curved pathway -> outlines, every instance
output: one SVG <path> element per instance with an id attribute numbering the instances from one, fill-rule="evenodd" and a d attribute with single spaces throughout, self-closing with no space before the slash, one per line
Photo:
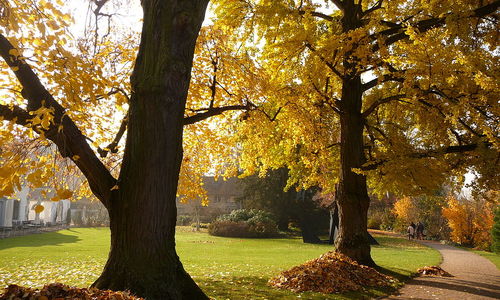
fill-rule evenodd
<path id="1" fill-rule="evenodd" d="M 443 262 L 440 267 L 455 277 L 420 276 L 412 279 L 399 291 L 400 295 L 392 296 L 382 299 L 392 299 L 396 300 L 417 299 L 425 300 L 430 299 L 462 300 L 469 299 L 500 299 L 500 272 L 495 265 L 485 258 L 469 251 L 431 241 L 418 241 L 439 251 L 443 258 Z"/>

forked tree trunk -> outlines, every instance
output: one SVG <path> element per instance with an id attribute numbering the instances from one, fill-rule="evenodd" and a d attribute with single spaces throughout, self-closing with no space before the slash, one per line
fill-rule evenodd
<path id="1" fill-rule="evenodd" d="M 340 179 L 337 198 L 339 213 L 339 234 L 335 242 L 336 251 L 345 254 L 363 265 L 374 266 L 375 264 L 370 255 L 370 245 L 367 235 L 367 215 L 369 204 L 369 198 L 367 190 L 366 176 L 354 173 L 356 168 L 360 169 L 366 160 L 364 153 L 363 136 L 364 121 L 362 117 L 361 110 L 362 97 L 361 80 L 359 76 L 354 76 L 343 81 L 342 96 L 342 113 L 340 117 L 341 125 L 341 162 Z"/>
<path id="2" fill-rule="evenodd" d="M 132 96 L 130 101 L 128 131 L 125 152 L 118 184 L 118 189 L 113 191 L 109 208 L 111 236 L 111 250 L 104 271 L 93 285 L 99 288 L 117 290 L 128 290 L 149 300 L 156 299 L 208 299 L 184 269 L 175 251 L 176 193 L 182 157 L 182 140 L 184 109 L 188 90 L 195 43 L 205 12 L 208 0 L 179 0 L 163 1 L 143 0 L 144 22 L 139 52 L 132 77 Z"/>

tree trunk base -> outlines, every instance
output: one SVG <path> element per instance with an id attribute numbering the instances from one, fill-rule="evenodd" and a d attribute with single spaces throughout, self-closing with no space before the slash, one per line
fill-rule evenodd
<path id="1" fill-rule="evenodd" d="M 159 270 L 158 266 L 147 267 L 143 266 L 135 266 L 125 263 L 117 263 L 108 262 L 102 274 L 91 286 L 100 289 L 108 289 L 118 291 L 129 291 L 133 294 L 149 300 L 204 300 L 209 299 L 189 275 L 183 268 L 178 258 L 177 262 L 173 264 L 171 268 Z"/>

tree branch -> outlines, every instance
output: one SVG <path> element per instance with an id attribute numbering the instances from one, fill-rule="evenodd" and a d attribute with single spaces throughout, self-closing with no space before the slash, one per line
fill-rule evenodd
<path id="1" fill-rule="evenodd" d="M 309 42 L 305 42 L 305 46 L 312 52 L 319 57 L 321 61 L 327 65 L 333 73 L 337 75 L 340 79 L 343 79 L 343 77 L 341 73 L 335 68 L 335 65 L 330 62 L 327 61 L 321 54 L 317 53 L 317 51 Z"/>
<path id="2" fill-rule="evenodd" d="M 382 78 L 376 78 L 367 82 L 363 84 L 362 85 L 362 91 L 365 92 L 381 83 L 392 81 L 399 82 L 404 82 L 404 78 L 402 77 L 397 77 L 392 74 L 385 74 L 387 75 L 383 75 Z"/>
<path id="3" fill-rule="evenodd" d="M 0 104 L 0 117 L 4 120 L 10 121 L 14 121 L 17 124 L 23 126 L 27 126 L 29 122 L 29 120 L 33 118 L 27 111 L 23 109 L 18 106 L 13 106 L 11 107 L 7 105 Z"/>
<path id="4" fill-rule="evenodd" d="M 23 97 L 28 100 L 27 113 L 37 110 L 43 106 L 53 108 L 54 112 L 53 123 L 50 124 L 48 129 L 38 128 L 47 138 L 56 144 L 60 153 L 64 157 L 69 157 L 79 168 L 88 180 L 91 190 L 102 203 L 108 207 L 111 195 L 111 188 L 115 185 L 116 181 L 88 144 L 85 137 L 80 131 L 76 125 L 66 113 L 64 109 L 45 88 L 37 76 L 30 67 L 23 59 L 18 51 L 4 36 L 0 34 L 0 54 L 7 64 L 15 74 L 23 88 L 22 93 Z M 14 108 L 14 112 L 26 117 L 19 109 Z M 4 109 L 5 115 L 9 115 Z"/>
<path id="5" fill-rule="evenodd" d="M 376 108 L 382 104 L 387 103 L 393 101 L 398 101 L 402 98 L 406 97 L 406 94 L 397 94 L 399 95 L 395 95 L 380 99 L 377 100 L 372 103 L 362 114 L 363 118 L 367 118 Z"/>
<path id="6" fill-rule="evenodd" d="M 340 115 L 342 113 L 341 112 L 336 102 L 333 102 L 332 104 L 332 99 L 326 94 L 328 90 L 328 85 L 329 79 L 328 77 L 325 86 L 325 93 L 323 93 L 311 80 L 312 85 L 314 89 L 324 100 L 321 104 L 327 103 L 333 111 Z"/>
<path id="7" fill-rule="evenodd" d="M 387 37 L 384 43 L 386 47 L 398 41 L 405 39 L 409 37 L 405 31 L 407 27 L 401 24 L 399 26 L 388 29 L 375 34 L 371 36 L 374 40 L 380 37 Z M 412 25 L 421 33 L 428 31 L 434 28 L 439 27 L 444 25 L 446 21 L 446 16 L 443 17 L 426 19 Z M 500 6 L 500 1 L 494 1 L 494 2 L 476 9 L 472 11 L 474 12 L 468 17 L 483 17 L 496 12 Z M 378 44 L 373 46 L 372 51 L 378 51 L 380 47 Z"/>
<path id="8" fill-rule="evenodd" d="M 244 105 L 234 105 L 219 107 L 212 107 L 205 109 L 201 109 L 205 111 L 201 113 L 200 113 L 190 116 L 184 118 L 184 125 L 189 125 L 223 113 L 223 112 L 237 110 L 249 110 L 254 106 L 250 103 L 248 103 Z"/>
<path id="9" fill-rule="evenodd" d="M 117 147 L 127 128 L 128 122 L 128 112 L 127 114 L 123 119 L 119 129 L 113 141 L 107 146 L 103 149 L 99 147 L 97 150 L 101 157 L 103 158 L 107 156 L 108 152 L 115 153 L 119 152 L 118 151 L 118 147 Z"/>
<path id="10" fill-rule="evenodd" d="M 403 156 L 405 157 L 418 159 L 425 158 L 436 157 L 441 155 L 450 154 L 456 153 L 457 154 L 469 152 L 473 151 L 477 149 L 482 145 L 489 147 L 492 145 L 488 142 L 483 142 L 481 143 L 474 143 L 462 145 L 453 146 L 449 146 L 434 150 L 431 150 L 423 152 L 418 152 L 410 153 Z M 381 159 L 381 160 L 369 162 L 364 165 L 360 170 L 367 171 L 374 170 L 380 166 L 388 162 L 388 159 Z"/>
<path id="11" fill-rule="evenodd" d="M 313 11 L 307 12 L 309 11 L 299 10 L 299 15 L 305 15 L 306 13 L 310 13 L 312 16 L 320 18 L 330 22 L 334 20 L 334 18 L 333 17 L 320 12 Z"/>
<path id="12" fill-rule="evenodd" d="M 343 0 L 330 0 L 337 8 L 343 12 L 345 9 L 344 3 Z"/>
<path id="13" fill-rule="evenodd" d="M 374 11 L 379 9 L 383 7 L 382 6 L 383 0 L 379 0 L 377 3 L 370 8 L 362 12 L 362 17 L 363 17 L 373 12 Z"/>

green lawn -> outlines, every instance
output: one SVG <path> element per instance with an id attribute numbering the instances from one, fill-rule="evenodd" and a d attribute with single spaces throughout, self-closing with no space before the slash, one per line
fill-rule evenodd
<path id="1" fill-rule="evenodd" d="M 191 232 L 189 228 L 178 228 L 177 239 L 177 250 L 186 269 L 207 294 L 215 299 L 314 299 L 359 299 L 365 296 L 376 296 L 387 291 L 371 289 L 364 292 L 345 295 L 325 295 L 314 293 L 304 293 L 300 295 L 289 292 L 272 289 L 266 285 L 267 280 L 281 271 L 314 258 L 332 249 L 331 245 L 315 245 L 302 243 L 301 239 L 247 239 L 214 237 L 204 233 Z M 0 287 L 11 283 L 36 287 L 51 282 L 59 282 L 79 286 L 88 286 L 99 274 L 107 257 L 109 246 L 109 228 L 75 228 L 69 230 L 0 240 Z M 373 247 L 372 253 L 375 261 L 385 272 L 404 280 L 420 266 L 438 264 L 441 258 L 439 252 L 402 239 L 385 236 L 375 236 L 382 245 Z"/>

